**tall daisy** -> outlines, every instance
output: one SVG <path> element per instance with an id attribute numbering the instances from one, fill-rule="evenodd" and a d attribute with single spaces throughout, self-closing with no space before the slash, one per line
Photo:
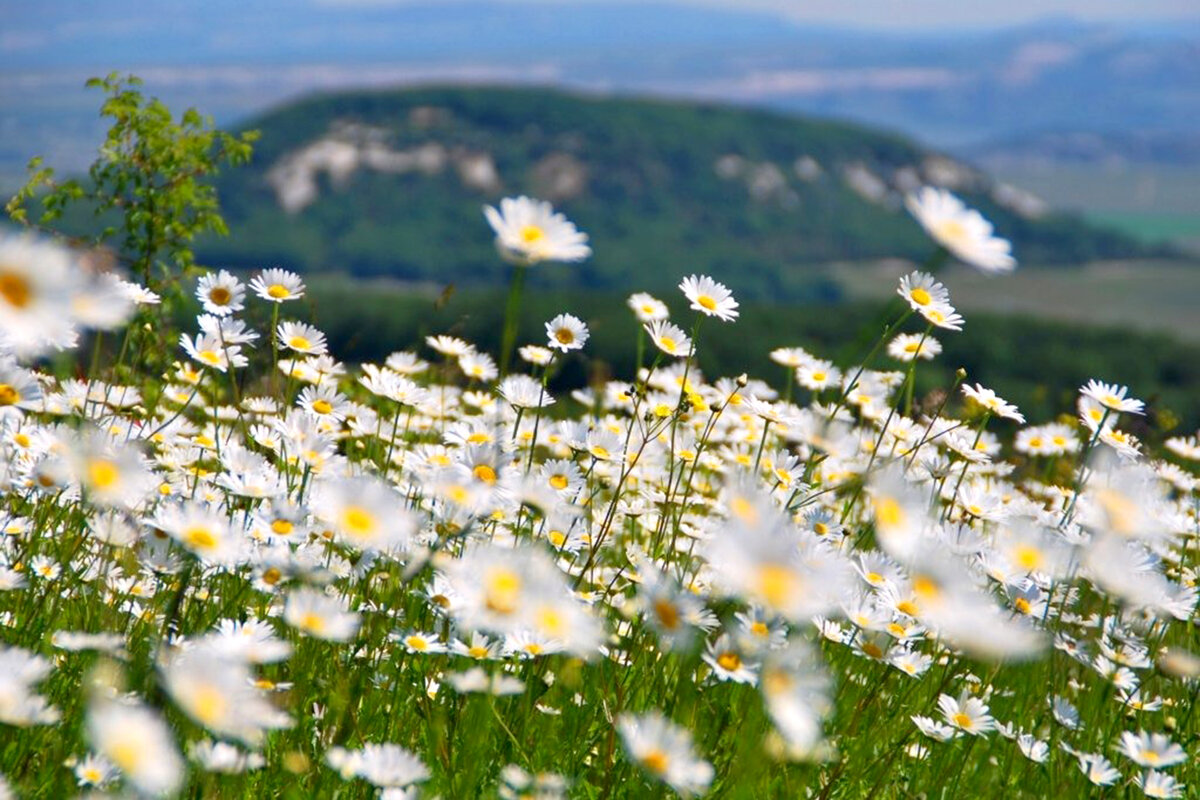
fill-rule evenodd
<path id="1" fill-rule="evenodd" d="M 926 186 L 906 198 L 906 204 L 910 212 L 934 240 L 960 260 L 987 273 L 1011 272 L 1016 266 L 1016 261 L 1011 254 L 1011 242 L 994 235 L 993 226 L 977 211 L 966 206 L 958 197 L 943 189 Z"/>

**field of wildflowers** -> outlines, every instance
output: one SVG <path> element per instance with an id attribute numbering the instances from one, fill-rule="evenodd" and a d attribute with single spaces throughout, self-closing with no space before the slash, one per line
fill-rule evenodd
<path id="1" fill-rule="evenodd" d="M 7 233 L 0 241 L 0 521 L 0 770 L 4 796 L 523 797 L 1183 797 L 1196 782 L 1200 649 L 1195 626 L 1198 438 L 1176 437 L 1152 454 L 1121 426 L 1144 408 L 1124 387 L 1090 381 L 1066 416 L 1029 425 L 1017 408 L 960 372 L 932 410 L 914 401 L 914 376 L 965 323 L 934 273 L 950 256 L 997 274 L 1015 267 L 1007 242 L 949 193 L 929 187 L 910 198 L 910 210 L 932 237 L 930 264 L 904 278 L 883 335 L 851 370 L 779 341 L 776 376 L 703 376 L 694 359 L 710 326 L 738 325 L 739 302 L 707 276 L 679 276 L 691 315 L 672 321 L 663 302 L 643 292 L 629 297 L 629 335 L 638 339 L 638 377 L 553 397 L 548 379 L 589 342 L 588 326 L 564 308 L 532 342 L 515 324 L 526 270 L 589 257 L 588 237 L 545 203 L 514 197 L 485 212 L 513 276 L 503 349 L 495 357 L 452 335 L 435 336 L 378 364 L 342 365 L 315 326 L 288 319 L 289 304 L 305 295 L 301 277 L 275 268 L 242 278 L 225 271 L 132 283 L 49 238 Z M 186 289 L 204 306 L 191 331 L 169 336 L 161 300 Z"/>

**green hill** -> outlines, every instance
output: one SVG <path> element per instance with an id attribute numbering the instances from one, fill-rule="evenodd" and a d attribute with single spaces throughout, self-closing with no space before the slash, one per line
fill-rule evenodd
<path id="1" fill-rule="evenodd" d="M 495 283 L 505 274 L 480 211 L 482 205 L 519 192 L 550 199 L 592 237 L 596 256 L 582 266 L 539 268 L 536 279 L 546 285 L 659 289 L 675 283 L 683 270 L 718 275 L 746 298 L 810 298 L 837 291 L 804 265 L 897 256 L 919 260 L 930 252 L 928 241 L 900 205 L 903 190 L 928 181 L 947 184 L 990 217 L 1026 265 L 1147 255 L 1147 246 L 1069 216 L 1047 213 L 1031 199 L 993 182 L 987 175 L 891 134 L 851 125 L 737 108 L 639 99 L 590 97 L 542 89 L 428 88 L 344 93 L 307 98 L 247 123 L 263 132 L 252 165 L 223 175 L 219 188 L 233 237 L 201 243 L 201 262 L 247 268 L 275 264 L 310 273 L 331 270 L 416 281 Z"/>

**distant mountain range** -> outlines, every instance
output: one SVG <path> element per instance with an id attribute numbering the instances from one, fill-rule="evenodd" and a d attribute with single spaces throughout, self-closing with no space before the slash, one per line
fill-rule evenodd
<path id="1" fill-rule="evenodd" d="M 1145 255 L 1151 251 L 1127 238 L 1050 211 L 1037 199 L 902 137 L 864 127 L 726 106 L 586 96 L 542 89 L 436 88 L 336 93 L 295 102 L 247 123 L 263 132 L 251 166 L 223 173 L 218 188 L 233 236 L 201 243 L 199 256 L 207 264 L 252 268 L 278 264 L 308 273 L 336 271 L 435 283 L 482 284 L 501 282 L 508 272 L 494 251 L 481 207 L 506 195 L 528 193 L 553 201 L 594 238 L 595 257 L 579 266 L 537 268 L 536 281 L 559 286 L 666 289 L 691 270 L 719 276 L 745 297 L 794 299 L 832 290 L 814 279 L 810 264 L 899 257 L 922 261 L 933 247 L 902 207 L 902 194 L 926 183 L 948 186 L 982 210 L 1013 243 L 1023 263 L 1046 264 Z"/>
<path id="2" fill-rule="evenodd" d="M 982 166 L 992 169 L 1046 165 L 1098 165 L 1108 167 L 1120 167 L 1130 165 L 1150 165 L 1167 166 L 1200 165 L 1200 131 L 1188 132 L 1137 131 L 1125 133 L 1110 133 L 1066 131 L 1037 133 L 986 142 L 965 149 L 965 153 Z"/>
<path id="3" fill-rule="evenodd" d="M 858 121 L 901 131 L 937 146 L 978 154 L 977 144 L 1048 131 L 1107 135 L 1195 133 L 1200 127 L 1200 25 L 1196 21 L 1110 26 L 1054 19 L 1010 29 L 906 33 L 805 26 L 768 13 L 660 3 L 419 2 L 389 3 L 309 3 L 298 0 L 210 0 L 202 4 L 185 0 L 107 0 L 103 3 L 7 3 L 0 41 L 0 183 L 11 183 L 35 151 L 71 169 L 88 163 L 99 135 L 95 98 L 79 88 L 86 77 L 116 69 L 143 73 L 150 90 L 174 106 L 195 105 L 227 125 L 312 90 L 438 82 L 529 84 L 733 102 Z"/>

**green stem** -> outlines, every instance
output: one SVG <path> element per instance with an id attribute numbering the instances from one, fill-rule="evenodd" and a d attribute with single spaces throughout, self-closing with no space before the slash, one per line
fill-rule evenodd
<path id="1" fill-rule="evenodd" d="M 499 373 L 501 378 L 507 375 L 509 365 L 516 340 L 521 299 L 528 267 L 517 265 L 514 269 L 510 285 L 506 306 L 500 356 Z"/>

